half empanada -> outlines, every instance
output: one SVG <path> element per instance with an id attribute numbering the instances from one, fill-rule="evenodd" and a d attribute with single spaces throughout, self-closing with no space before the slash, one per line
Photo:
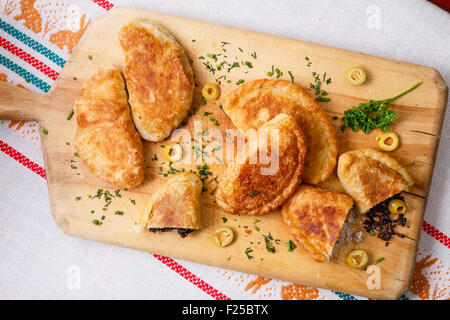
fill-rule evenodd
<path id="1" fill-rule="evenodd" d="M 364 213 L 379 203 L 412 186 L 414 182 L 407 170 L 394 159 L 386 154 L 372 149 L 361 149 L 344 153 L 339 158 L 337 172 L 341 183 L 345 190 L 355 201 L 357 209 L 360 213 Z"/>
<path id="2" fill-rule="evenodd" d="M 144 178 L 144 159 L 142 142 L 133 124 L 124 81 L 118 69 L 114 67 L 109 67 L 98 71 L 87 80 L 75 100 L 74 109 L 77 125 L 75 139 L 75 147 L 81 158 L 95 175 L 119 187 L 134 187 L 140 184 Z"/>
<path id="3" fill-rule="evenodd" d="M 291 198 L 282 206 L 281 212 L 283 220 L 298 243 L 318 262 L 326 262 L 332 254 L 335 245 L 344 226 L 348 214 L 353 205 L 353 201 L 349 196 L 331 191 L 321 189 L 307 185 L 301 185 Z"/>
<path id="4" fill-rule="evenodd" d="M 284 80 L 269 80 L 265 79 L 244 83 L 234 90 L 225 98 L 222 105 L 224 110 L 238 128 L 245 133 L 248 129 L 256 129 L 279 114 L 284 113 L 295 117 L 306 138 L 306 144 L 308 149 L 303 177 L 304 182 L 311 184 L 317 184 L 327 179 L 335 168 L 338 149 L 335 130 L 330 119 L 317 102 L 304 91 L 300 86 Z"/>
<path id="5" fill-rule="evenodd" d="M 124 73 L 126 78 L 134 122 L 142 138 L 151 141 L 161 141 L 168 137 L 174 129 L 178 127 L 190 110 L 193 98 L 194 86 L 193 73 L 188 59 L 183 48 L 169 32 L 161 26 L 143 22 L 131 22 L 120 30 L 120 43 L 125 53 L 125 60 Z"/>
<path id="6" fill-rule="evenodd" d="M 293 117 L 286 114 L 280 114 L 259 128 L 258 133 L 264 130 L 268 133 L 266 139 L 262 139 L 257 143 L 250 145 L 249 150 L 242 164 L 235 162 L 229 165 L 220 181 L 216 197 L 218 205 L 226 211 L 234 214 L 263 215 L 280 206 L 295 190 L 301 181 L 306 153 L 306 142 L 301 129 Z M 278 160 L 278 166 L 275 172 L 268 174 L 262 174 L 262 168 L 267 169 L 272 164 L 262 164 L 260 158 L 253 164 L 248 160 L 260 154 L 260 150 L 268 150 L 271 158 Z M 278 134 L 278 150 L 271 150 L 272 139 L 269 132 L 274 129 Z"/>
<path id="7" fill-rule="evenodd" d="M 149 199 L 141 217 L 140 225 L 152 232 L 162 231 L 163 232 L 176 229 L 182 238 L 201 227 L 201 203 L 200 198 L 202 187 L 202 183 L 198 176 L 193 173 L 183 172 L 176 174 L 165 182 Z"/>

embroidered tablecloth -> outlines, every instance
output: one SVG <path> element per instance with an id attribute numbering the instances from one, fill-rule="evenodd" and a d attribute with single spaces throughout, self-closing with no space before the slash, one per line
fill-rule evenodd
<path id="1" fill-rule="evenodd" d="M 349 295 L 197 264 L 189 262 L 65 236 L 57 227 L 51 215 L 39 139 L 39 126 L 37 122 L 9 121 L 0 121 L 0 257 L 0 298 L 7 299 L 23 298 L 64 299 L 68 298 L 93 299 L 119 298 L 152 299 L 366 299 Z M 295 38 L 434 67 L 440 71 L 448 84 L 450 82 L 450 14 L 425 1 L 396 1 L 380 0 L 362 1 L 344 0 L 303 1 L 249 0 L 211 1 L 203 0 L 178 1 L 24 0 L 0 0 L 0 80 L 43 94 L 50 89 L 91 20 L 104 13 L 115 5 L 136 7 Z M 450 117 L 447 111 L 420 243 L 411 289 L 401 299 L 450 299 L 450 268 L 449 246 L 450 220 L 448 213 L 450 201 Z"/>

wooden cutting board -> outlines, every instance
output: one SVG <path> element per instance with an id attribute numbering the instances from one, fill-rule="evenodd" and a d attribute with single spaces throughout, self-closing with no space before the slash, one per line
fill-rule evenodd
<path id="1" fill-rule="evenodd" d="M 0 118 L 19 120 L 38 120 L 48 134 L 41 134 L 41 138 L 52 211 L 56 223 L 66 234 L 225 268 L 373 298 L 398 298 L 409 288 L 414 267 L 417 248 L 447 100 L 448 88 L 439 73 L 434 69 L 271 35 L 237 29 L 138 9 L 116 8 L 92 22 L 53 88 L 46 97 L 0 83 Z M 209 190 L 202 195 L 204 224 L 202 230 L 182 239 L 174 232 L 159 234 L 135 231 L 134 224 L 137 220 L 146 200 L 166 179 L 157 173 L 163 159 L 161 144 L 145 143 L 146 175 L 144 183 L 134 190 L 120 190 L 121 198 L 115 197 L 107 209 L 103 211 L 104 199 L 89 199 L 87 195 L 95 195 L 99 188 L 113 192 L 117 189 L 93 176 L 74 153 L 75 118 L 66 121 L 66 116 L 73 107 L 74 98 L 84 82 L 97 68 L 113 65 L 123 68 L 124 57 L 118 41 L 118 32 L 123 25 L 134 19 L 146 19 L 164 26 L 178 39 L 191 59 L 198 85 L 193 106 L 199 108 L 195 114 L 187 119 L 187 126 L 193 135 L 193 120 L 203 120 L 203 129 L 216 128 L 223 130 L 235 127 L 219 107 L 220 102 L 200 104 L 202 85 L 226 74 L 231 83 L 221 80 L 222 98 L 235 87 L 239 78 L 248 81 L 266 77 L 273 64 L 283 72 L 282 78 L 289 80 L 288 70 L 293 74 L 295 83 L 309 89 L 313 71 L 332 77 L 332 82 L 324 87 L 332 101 L 321 104 L 330 117 L 343 116 L 344 110 L 361 102 L 392 97 L 420 80 L 424 83 L 411 93 L 397 100 L 394 107 L 399 117 L 393 128 L 400 136 L 401 145 L 392 155 L 404 164 L 415 161 L 409 169 L 417 184 L 406 194 L 408 227 L 398 229 L 407 237 L 394 239 L 387 248 L 381 239 L 365 235 L 365 239 L 361 244 L 352 243 L 340 248 L 329 263 L 315 263 L 300 247 L 289 253 L 284 244 L 292 238 L 277 211 L 258 218 L 261 222 L 255 223 L 255 217 L 228 215 L 218 208 L 211 192 L 215 186 L 214 180 L 205 187 Z M 384 261 L 378 264 L 381 271 L 381 289 L 367 289 L 368 273 L 348 268 L 344 258 L 352 248 L 361 248 L 368 251 L 371 265 L 378 257 L 385 257 Z M 375 131 L 368 135 L 339 130 L 342 120 L 333 120 L 338 133 L 340 152 L 365 147 L 377 148 Z M 253 68 L 243 66 L 213 75 L 205 67 L 199 56 L 207 57 L 208 53 L 226 53 L 228 61 L 251 61 Z M 211 240 L 211 231 L 220 226 L 229 226 L 235 231 L 236 239 L 228 248 L 217 248 Z M 360 65 L 368 71 L 368 81 L 362 87 L 354 87 L 347 84 L 344 78 L 345 71 L 353 65 Z M 281 244 L 275 244 L 276 253 L 269 253 L 265 247 L 263 236 L 269 233 Z M 342 191 L 335 173 L 322 187 Z M 216 126 L 200 113 L 204 111 L 212 112 L 221 126 Z M 222 174 L 226 165 L 210 165 L 214 177 Z M 174 165 L 175 168 L 195 169 L 195 165 Z M 250 260 L 245 253 L 245 248 L 253 249 Z M 92 224 L 93 219 L 101 221 L 102 225 Z M 162 170 L 169 169 L 165 163 Z M 123 215 L 114 214 L 119 210 Z"/>

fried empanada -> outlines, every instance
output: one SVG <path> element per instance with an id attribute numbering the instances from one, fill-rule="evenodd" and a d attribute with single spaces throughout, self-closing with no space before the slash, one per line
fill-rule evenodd
<path id="1" fill-rule="evenodd" d="M 129 101 L 131 106 L 134 122 L 142 138 L 151 141 L 161 141 L 168 137 L 174 129 L 178 127 L 190 110 L 193 98 L 194 84 L 193 73 L 188 59 L 183 48 L 168 31 L 161 26 L 143 22 L 132 22 L 122 28 L 120 32 L 120 43 L 125 53 L 125 63 L 124 72 L 130 97 Z"/>
<path id="2" fill-rule="evenodd" d="M 384 153 L 371 149 L 361 149 L 344 153 L 339 158 L 337 172 L 341 183 L 345 190 L 355 201 L 357 209 L 361 213 L 366 212 L 377 204 L 410 187 L 414 184 L 414 180 L 403 166 L 399 164 L 396 160 Z"/>
<path id="3" fill-rule="evenodd" d="M 202 181 L 193 173 L 183 172 L 176 174 L 165 182 L 150 198 L 141 217 L 140 225 L 145 228 L 153 232 L 162 231 L 169 231 L 176 228 L 178 232 L 183 238 L 191 232 L 201 228 L 201 203 L 200 198 L 202 187 Z"/>
<path id="4" fill-rule="evenodd" d="M 144 178 L 144 159 L 142 142 L 134 126 L 131 115 L 130 108 L 127 101 L 127 95 L 124 82 L 119 70 L 113 66 L 98 71 L 87 80 L 75 99 L 74 110 L 77 123 L 75 141 L 75 147 L 81 158 L 95 175 L 118 187 L 134 187 L 140 184 Z"/>
<path id="5" fill-rule="evenodd" d="M 241 164 L 235 162 L 229 165 L 220 181 L 216 197 L 218 205 L 226 211 L 234 214 L 263 215 L 280 206 L 295 190 L 301 182 L 306 154 L 306 142 L 301 129 L 293 117 L 285 114 L 280 114 L 259 128 L 258 133 L 262 130 L 267 130 L 268 138 L 251 145 L 245 158 L 245 162 Z M 261 168 L 268 168 L 271 164 L 263 164 L 258 160 L 256 164 L 251 164 L 249 160 L 253 156 L 259 154 L 260 150 L 269 150 L 271 155 L 278 158 L 279 164 L 276 172 L 268 175 L 261 173 Z M 269 148 L 272 142 L 269 132 L 273 129 L 278 130 L 278 152 Z"/>
<path id="6" fill-rule="evenodd" d="M 291 198 L 282 206 L 281 212 L 283 220 L 296 240 L 312 257 L 316 262 L 326 262 L 330 257 L 337 240 L 342 230 L 348 214 L 353 205 L 351 197 L 331 191 L 321 189 L 307 185 L 301 185 Z"/>
<path id="7" fill-rule="evenodd" d="M 228 95 L 223 102 L 222 106 L 237 128 L 244 132 L 249 129 L 256 129 L 280 113 L 285 113 L 295 117 L 305 136 L 308 149 L 303 177 L 304 182 L 311 184 L 317 184 L 327 179 L 335 168 L 338 149 L 335 130 L 330 119 L 317 102 L 304 91 L 300 86 L 284 80 L 269 80 L 263 79 L 242 84 Z"/>

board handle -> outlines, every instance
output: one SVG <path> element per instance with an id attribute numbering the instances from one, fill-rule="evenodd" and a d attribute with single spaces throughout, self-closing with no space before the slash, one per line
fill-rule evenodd
<path id="1" fill-rule="evenodd" d="M 26 89 L 17 87 L 0 81 L 0 120 L 39 120 L 39 114 L 37 110 L 45 105 L 48 100 L 48 97 L 34 93 Z"/>

